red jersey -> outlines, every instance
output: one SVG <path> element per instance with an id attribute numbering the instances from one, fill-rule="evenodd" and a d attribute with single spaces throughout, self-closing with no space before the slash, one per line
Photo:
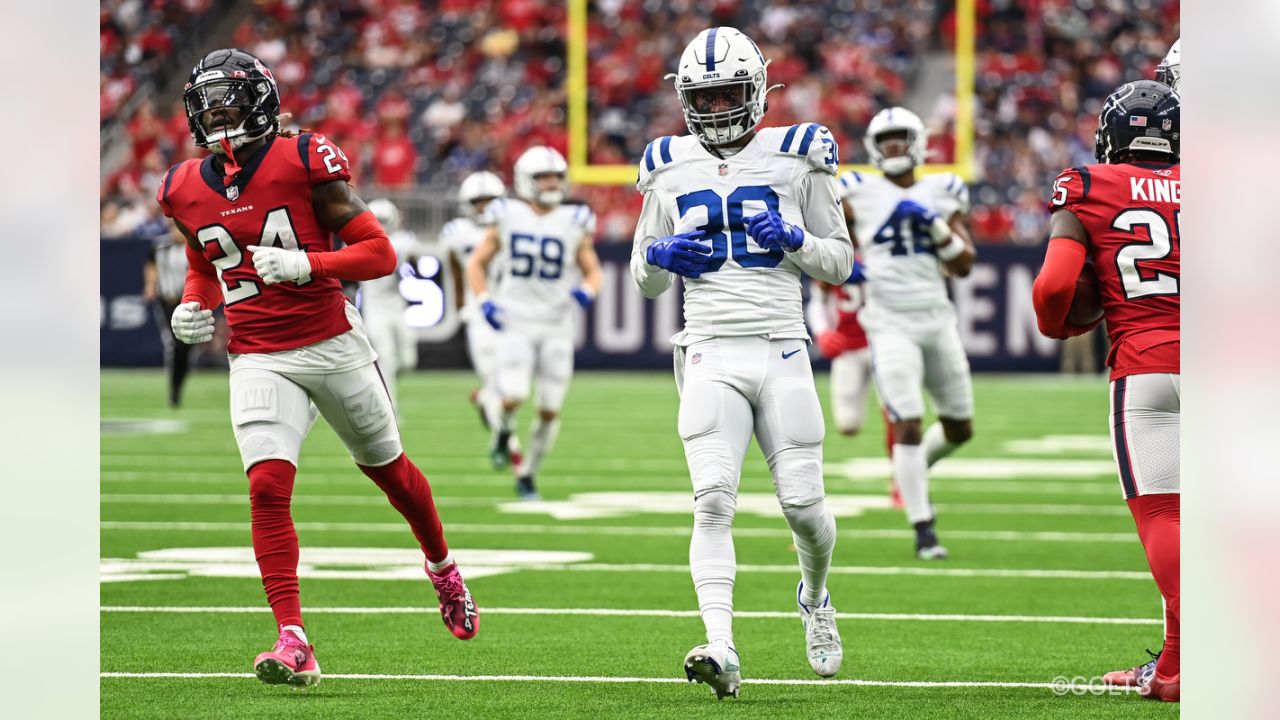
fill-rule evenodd
<path id="1" fill-rule="evenodd" d="M 204 255 L 216 269 L 222 289 L 230 335 L 228 350 L 232 354 L 282 352 L 325 340 L 351 330 L 339 279 L 317 277 L 303 283 L 285 282 L 267 286 L 256 273 L 248 246 L 274 246 L 307 252 L 332 251 L 331 233 L 316 216 L 311 203 L 311 186 L 335 180 L 348 181 L 351 177 L 346 155 L 323 136 L 308 133 L 293 137 L 274 137 L 244 162 L 233 183 L 226 184 L 220 155 L 185 161 L 171 168 L 162 180 L 156 197 L 165 215 L 179 222 L 199 241 Z"/>
<path id="2" fill-rule="evenodd" d="M 857 313 L 865 303 L 865 290 L 861 284 L 845 284 L 829 288 L 831 301 L 828 307 L 834 310 L 835 323 L 832 329 L 839 337 L 839 353 L 856 351 L 868 347 L 867 337 L 857 317 Z"/>
<path id="3" fill-rule="evenodd" d="M 1066 170 L 1057 177 L 1049 207 L 1051 211 L 1065 209 L 1073 213 L 1083 225 L 1089 237 L 1089 255 L 1099 279 L 1105 321 L 1112 346 L 1108 359 L 1112 379 L 1143 373 L 1180 373 L 1180 165 L 1143 162 L 1089 165 Z"/>

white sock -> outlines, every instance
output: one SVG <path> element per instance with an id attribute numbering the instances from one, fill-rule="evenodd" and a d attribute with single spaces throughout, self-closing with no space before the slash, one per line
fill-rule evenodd
<path id="1" fill-rule="evenodd" d="M 302 627 L 297 625 L 287 625 L 282 627 L 282 630 L 291 632 L 301 640 L 305 644 L 310 644 L 306 634 Z"/>
<path id="2" fill-rule="evenodd" d="M 434 573 L 438 573 L 447 568 L 455 562 L 450 551 L 440 562 L 433 562 L 428 560 L 427 566 L 430 571 Z"/>
<path id="3" fill-rule="evenodd" d="M 731 531 L 736 499 L 724 491 L 713 491 L 695 499 L 694 525 L 689 554 L 692 577 L 706 631 L 707 643 L 724 642 L 732 646 L 733 590 L 736 572 L 736 560 Z"/>
<path id="4" fill-rule="evenodd" d="M 912 524 L 931 519 L 933 514 L 929 499 L 928 486 L 928 472 L 924 448 L 919 445 L 908 445 L 895 443 L 892 448 L 892 462 L 893 474 L 898 484 L 908 520 Z"/>
<path id="5" fill-rule="evenodd" d="M 783 512 L 792 531 L 802 575 L 803 585 L 799 601 L 810 607 L 820 605 L 827 595 L 825 583 L 830 565 L 836 537 L 835 520 L 823 501 L 804 507 L 783 507 Z"/>
<path id="6" fill-rule="evenodd" d="M 539 417 L 534 423 L 529 439 L 529 446 L 528 451 L 524 456 L 524 462 L 518 470 L 518 476 L 536 476 L 542 462 L 553 447 L 559 432 L 560 422 L 558 418 L 548 422 L 544 421 Z"/>
<path id="7" fill-rule="evenodd" d="M 490 428 L 495 428 L 501 425 L 503 412 L 501 399 L 496 391 L 491 387 L 487 385 L 482 387 L 478 394 L 477 399 L 485 416 L 487 422 Z"/>
<path id="8" fill-rule="evenodd" d="M 946 441 L 945 433 L 940 422 L 935 422 L 925 433 L 922 444 L 925 450 L 927 466 L 931 467 L 939 460 L 952 454 L 960 445 Z"/>

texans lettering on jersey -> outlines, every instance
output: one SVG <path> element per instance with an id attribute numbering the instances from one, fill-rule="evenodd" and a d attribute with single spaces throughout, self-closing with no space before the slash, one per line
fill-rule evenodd
<path id="1" fill-rule="evenodd" d="M 855 220 L 855 240 L 861 255 L 867 280 L 868 304 L 900 310 L 918 310 L 944 306 L 949 302 L 943 273 L 930 237 L 919 232 L 895 210 L 902 200 L 910 199 L 948 221 L 956 212 L 968 213 L 969 197 L 967 186 L 960 177 L 947 173 L 922 176 L 909 188 L 900 187 L 881 175 L 849 171 L 840 176 L 840 187 L 844 201 L 852 207 Z"/>
<path id="2" fill-rule="evenodd" d="M 836 207 L 814 207 L 812 182 L 834 183 L 838 160 L 838 146 L 828 129 L 816 123 L 803 123 L 795 126 L 762 128 L 737 152 L 722 158 L 712 154 L 693 136 L 667 136 L 650 142 L 639 165 L 637 189 L 646 194 L 646 202 L 657 202 L 666 227 L 648 229 L 653 237 L 698 230 L 711 249 L 712 267 L 697 279 L 683 279 L 685 329 L 673 341 L 682 345 L 691 338 L 758 335 L 767 337 L 807 339 L 799 278 L 803 272 L 782 250 L 761 248 L 745 231 L 745 220 L 767 210 L 778 212 L 785 221 L 823 238 L 844 229 Z M 830 216 L 833 227 L 807 227 L 813 218 Z"/>
<path id="3" fill-rule="evenodd" d="M 497 198 L 486 209 L 486 216 L 497 225 L 500 248 L 498 256 L 500 280 L 492 295 L 508 316 L 517 320 L 551 325 L 565 322 L 571 317 L 574 304 L 571 293 L 580 284 L 580 273 L 577 263 L 578 249 L 585 242 L 591 242 L 596 228 L 596 216 L 587 205 L 575 203 L 563 203 L 544 213 L 537 212 L 532 205 L 520 199 Z"/>
<path id="4" fill-rule="evenodd" d="M 316 252 L 332 250 L 331 234 L 316 216 L 311 204 L 311 189 L 315 185 L 336 180 L 347 181 L 352 177 L 343 152 L 322 136 L 308 133 L 295 137 L 274 137 L 243 163 L 232 184 L 225 184 L 221 158 L 215 155 L 184 161 L 166 172 L 156 197 L 165 215 L 177 221 L 197 239 L 204 255 L 216 269 L 223 291 L 226 317 L 231 333 L 228 347 L 229 353 L 270 353 L 290 350 L 331 338 L 352 329 L 345 315 L 346 299 L 336 278 L 315 278 L 303 283 L 286 282 L 270 285 L 262 282 L 253 265 L 250 245 Z"/>
<path id="5" fill-rule="evenodd" d="M 1054 182 L 1049 211 L 1066 210 L 1078 218 L 1088 233 L 1090 258 L 1099 278 L 1105 322 L 1112 345 L 1108 363 L 1112 368 L 1111 379 L 1142 373 L 1180 373 L 1180 166 L 1154 163 L 1093 164 L 1063 171 Z"/>

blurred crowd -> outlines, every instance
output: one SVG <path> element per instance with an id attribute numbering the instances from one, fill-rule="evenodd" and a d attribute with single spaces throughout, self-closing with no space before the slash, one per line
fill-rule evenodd
<path id="1" fill-rule="evenodd" d="M 567 153 L 564 90 L 567 24 L 565 3 L 530 0 L 255 0 L 228 42 L 258 55 L 275 73 L 292 126 L 322 131 L 346 150 L 360 185 L 450 194 L 465 174 L 491 168 L 509 180 L 513 160 L 528 146 L 545 143 Z M 927 57 L 954 52 L 954 3 L 934 0 L 836 0 L 824 4 L 782 0 L 593 0 L 588 28 L 589 158 L 593 164 L 634 164 L 651 137 L 686 132 L 676 97 L 666 79 L 687 40 L 708 25 L 734 25 L 753 37 L 771 60 L 769 81 L 787 86 L 770 94 L 769 126 L 814 120 L 831 126 L 845 164 L 867 161 L 860 139 L 870 117 L 883 106 L 905 103 Z M 1149 77 L 1178 32 L 1178 0 L 978 0 L 976 159 L 973 224 L 979 242 L 1039 243 L 1044 239 L 1044 190 L 1061 168 L 1092 161 L 1092 132 L 1101 99 L 1124 78 Z M 212 0 L 104 0 L 102 7 L 102 121 L 124 124 L 131 145 L 126 163 L 103 182 L 103 236 L 130 234 L 160 226 L 152 198 L 156 184 L 172 162 L 195 155 L 179 98 L 144 99 L 127 118 L 117 114 L 143 79 L 170 60 L 185 28 L 208 12 Z M 575 193 L 596 207 L 603 239 L 629 241 L 640 198 L 630 187 L 579 187 Z M 946 96 L 919 110 L 931 130 L 930 161 L 953 161 L 954 101 Z"/>

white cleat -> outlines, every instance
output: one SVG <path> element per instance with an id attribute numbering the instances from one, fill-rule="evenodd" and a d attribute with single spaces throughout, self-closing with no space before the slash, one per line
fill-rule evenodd
<path id="1" fill-rule="evenodd" d="M 810 666 L 815 673 L 821 677 L 832 677 L 839 671 L 843 659 L 842 644 L 836 625 L 836 611 L 831 605 L 829 591 L 820 605 L 810 608 L 800 601 L 803 585 L 802 580 L 797 590 L 797 603 L 804 628 L 807 654 Z"/>
<path id="2" fill-rule="evenodd" d="M 684 668 L 688 680 L 707 684 L 715 693 L 718 701 L 727 696 L 738 697 L 741 680 L 740 669 L 740 661 L 737 651 L 726 643 L 718 642 L 693 648 L 685 657 Z"/>

